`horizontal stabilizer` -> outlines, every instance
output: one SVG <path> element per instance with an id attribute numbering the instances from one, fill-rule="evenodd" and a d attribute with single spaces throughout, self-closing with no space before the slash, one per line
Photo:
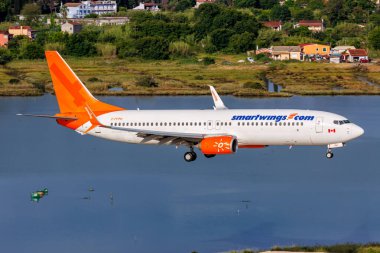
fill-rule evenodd
<path id="1" fill-rule="evenodd" d="M 33 117 L 50 118 L 56 119 L 71 120 L 77 120 L 77 118 L 73 117 L 58 116 L 50 115 L 34 114 L 17 114 L 17 116 L 29 116 Z"/>

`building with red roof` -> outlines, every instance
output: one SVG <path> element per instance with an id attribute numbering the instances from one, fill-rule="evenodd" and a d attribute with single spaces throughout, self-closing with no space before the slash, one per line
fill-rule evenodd
<path id="1" fill-rule="evenodd" d="M 294 28 L 303 27 L 307 27 L 310 31 L 315 32 L 320 32 L 324 31 L 324 27 L 323 20 L 301 20 L 296 24 L 295 23 Z"/>
<path id="2" fill-rule="evenodd" d="M 263 22 L 263 24 L 264 26 L 272 29 L 276 31 L 281 31 L 282 27 L 282 21 L 265 21 L 267 22 Z"/>
<path id="3" fill-rule="evenodd" d="M 350 49 L 346 51 L 346 57 L 345 57 L 347 62 L 360 62 L 365 63 L 369 61 L 368 54 L 366 50 L 364 49 Z"/>

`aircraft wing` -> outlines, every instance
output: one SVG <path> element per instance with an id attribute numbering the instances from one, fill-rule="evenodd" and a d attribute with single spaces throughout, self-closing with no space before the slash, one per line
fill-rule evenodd
<path id="1" fill-rule="evenodd" d="M 101 125 L 101 127 L 112 129 L 129 132 L 135 132 L 138 136 L 143 138 L 142 143 L 144 143 L 153 140 L 158 140 L 160 145 L 161 144 L 186 145 L 193 145 L 199 143 L 203 139 L 207 137 L 214 136 L 219 136 L 232 135 L 230 134 L 222 134 L 224 133 L 209 135 L 211 134 L 193 133 L 174 132 L 166 131 L 160 131 L 150 130 L 131 128 L 126 128 L 116 127 Z"/>

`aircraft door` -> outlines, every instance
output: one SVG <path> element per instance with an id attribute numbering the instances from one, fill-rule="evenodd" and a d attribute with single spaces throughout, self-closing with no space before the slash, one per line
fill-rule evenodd
<path id="1" fill-rule="evenodd" d="M 317 117 L 316 119 L 316 123 L 315 127 L 316 133 L 322 133 L 323 131 L 323 118 L 321 117 Z"/>

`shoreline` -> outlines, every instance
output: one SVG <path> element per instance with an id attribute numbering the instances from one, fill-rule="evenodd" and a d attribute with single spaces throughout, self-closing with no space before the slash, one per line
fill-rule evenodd
<path id="1" fill-rule="evenodd" d="M 307 62 L 292 62 L 248 63 L 236 63 L 238 59 L 245 58 L 241 55 L 215 55 L 216 64 L 208 65 L 193 61 L 187 62 L 181 60 L 151 61 L 97 57 L 91 58 L 66 58 L 67 62 L 93 95 L 108 96 L 186 96 L 209 95 L 209 85 L 214 86 L 220 95 L 232 95 L 238 97 L 274 97 L 313 96 L 380 95 L 380 64 L 376 63 L 362 64 L 338 64 Z M 32 61 L 28 60 L 15 60 L 4 66 L 0 66 L 0 96 L 41 96 L 47 93 L 54 93 L 49 72 L 45 60 Z M 144 77 L 153 79 L 153 84 L 141 82 Z M 270 91 L 268 81 L 280 90 Z M 229 62 L 228 66 L 224 62 Z"/>

